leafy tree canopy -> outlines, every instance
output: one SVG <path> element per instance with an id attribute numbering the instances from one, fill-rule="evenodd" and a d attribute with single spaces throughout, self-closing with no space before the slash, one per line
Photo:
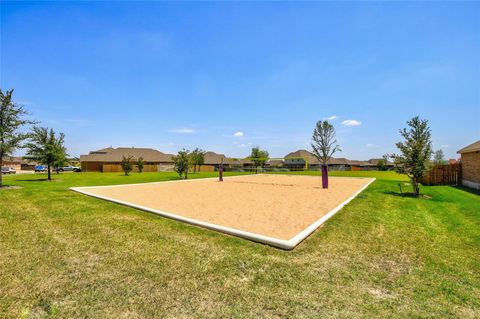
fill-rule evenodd
<path id="1" fill-rule="evenodd" d="M 325 120 L 326 121 L 318 121 L 312 135 L 312 140 L 311 147 L 312 145 L 313 154 L 323 165 L 327 165 L 328 161 L 333 155 L 336 152 L 341 151 L 336 139 L 334 126 Z"/>
<path id="2" fill-rule="evenodd" d="M 182 179 L 183 176 L 186 180 L 188 177 L 188 170 L 190 163 L 190 155 L 188 150 L 182 149 L 182 150 L 178 152 L 176 156 L 173 157 L 174 164 L 175 170 L 179 175 Z"/>
<path id="3" fill-rule="evenodd" d="M 255 167 L 255 173 L 259 172 L 258 171 L 258 167 L 264 167 L 266 162 L 269 160 L 269 155 L 268 151 L 264 150 L 262 150 L 257 146 L 252 148 L 251 153 L 248 159 L 252 161 L 254 163 Z"/>
<path id="4" fill-rule="evenodd" d="M 45 127 L 39 127 L 35 126 L 33 128 L 28 141 L 25 146 L 27 149 L 26 158 L 47 166 L 48 170 L 48 179 L 51 180 L 51 176 L 50 173 L 51 167 L 55 167 L 56 163 L 63 162 L 65 161 L 68 155 L 66 152 L 66 148 L 64 144 L 64 135 L 62 132 L 57 136 L 53 130 Z"/>
<path id="5" fill-rule="evenodd" d="M 408 129 L 404 128 L 399 131 L 404 140 L 395 144 L 401 153 L 399 154 L 393 154 L 392 157 L 394 160 L 397 172 L 408 176 L 412 183 L 414 197 L 419 195 L 419 188 L 420 178 L 426 173 L 429 168 L 429 162 L 432 155 L 432 149 L 431 132 L 427 120 L 422 120 L 417 116 L 408 121 L 407 120 Z"/>
<path id="6" fill-rule="evenodd" d="M 128 155 L 130 156 L 122 156 L 122 160 L 121 165 L 122 169 L 124 172 L 125 176 L 128 176 L 129 174 L 133 169 L 133 163 L 135 160 L 133 155 Z"/>
<path id="7" fill-rule="evenodd" d="M 25 118 L 28 114 L 24 107 L 18 104 L 13 101 L 13 89 L 5 92 L 0 89 L 0 167 L 2 166 L 4 158 L 13 154 L 16 149 L 21 147 L 22 142 L 28 138 L 29 134 L 22 132 L 21 128 L 26 125 L 34 124 L 36 123 Z M 2 185 L 2 176 L 0 173 L 0 188 Z"/>

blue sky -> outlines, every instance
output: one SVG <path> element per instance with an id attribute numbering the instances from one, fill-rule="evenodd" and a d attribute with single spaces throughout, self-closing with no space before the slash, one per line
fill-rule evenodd
<path id="1" fill-rule="evenodd" d="M 416 115 L 429 119 L 433 133 L 434 149 L 443 148 L 448 157 L 454 157 L 457 149 L 480 139 L 480 3 L 354 3 L 338 2 L 317 3 L 303 2 L 248 3 L 74 2 L 11 2 L 1 1 L 1 89 L 15 88 L 15 100 L 24 104 L 43 125 L 65 133 L 67 146 L 72 156 L 108 146 L 153 147 L 165 152 L 174 152 L 181 148 L 199 147 L 237 157 L 248 156 L 251 145 L 258 145 L 268 150 L 272 156 L 280 156 L 301 148 L 308 149 L 314 124 L 317 120 L 332 118 L 342 150 L 336 157 L 367 159 L 395 151 L 394 143 L 400 140 L 398 132 L 408 119 Z"/>

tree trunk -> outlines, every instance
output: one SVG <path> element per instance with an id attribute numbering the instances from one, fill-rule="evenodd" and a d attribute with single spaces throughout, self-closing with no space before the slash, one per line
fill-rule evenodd
<path id="1" fill-rule="evenodd" d="M 219 168 L 219 181 L 223 181 L 223 166 L 222 164 Z"/>
<path id="2" fill-rule="evenodd" d="M 327 189 L 328 189 L 328 169 L 327 165 L 323 165 L 321 166 L 322 172 L 322 188 Z"/>
<path id="3" fill-rule="evenodd" d="M 0 187 L 4 186 L 3 185 L 3 173 L 0 172 Z M 0 154 L 0 171 L 1 169 L 1 168 L 3 164 L 3 156 L 4 155 Z"/>
<path id="4" fill-rule="evenodd" d="M 413 192 L 413 196 L 418 197 L 419 195 L 419 186 L 418 181 L 414 178 L 411 180 L 412 184 Z"/>
<path id="5" fill-rule="evenodd" d="M 188 179 L 188 166 L 187 169 L 185 171 L 185 179 Z"/>
<path id="6" fill-rule="evenodd" d="M 50 164 L 47 165 L 48 173 L 48 179 L 50 182 L 51 178 L 51 169 Z"/>

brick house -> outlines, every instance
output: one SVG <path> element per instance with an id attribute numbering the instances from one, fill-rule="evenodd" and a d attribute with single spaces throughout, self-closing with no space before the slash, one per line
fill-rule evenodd
<path id="1" fill-rule="evenodd" d="M 461 155 L 462 175 L 462 184 L 468 187 L 480 190 L 480 140 L 479 140 L 461 149 L 457 153 Z"/>
<path id="2" fill-rule="evenodd" d="M 172 154 L 166 154 L 150 148 L 131 148 L 123 147 L 115 148 L 110 147 L 100 150 L 92 151 L 87 155 L 81 155 L 80 158 L 81 168 L 83 172 L 118 172 L 122 171 L 121 164 L 123 156 L 133 156 L 135 160 L 142 156 L 144 162 L 144 171 L 148 172 L 157 171 L 173 171 L 173 165 Z M 134 164 L 134 170 L 138 170 Z"/>
<path id="3" fill-rule="evenodd" d="M 3 167 L 10 167 L 18 171 L 21 170 L 22 158 L 18 157 L 13 157 L 7 156 L 3 158 L 2 168 Z"/>

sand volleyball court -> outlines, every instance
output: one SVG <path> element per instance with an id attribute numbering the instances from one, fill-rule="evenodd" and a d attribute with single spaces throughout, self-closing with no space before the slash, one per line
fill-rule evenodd
<path id="1" fill-rule="evenodd" d="M 133 207 L 192 224 L 286 249 L 293 248 L 370 184 L 375 179 L 367 178 L 329 177 L 329 189 L 321 189 L 321 176 L 272 175 L 261 174 L 255 175 L 226 177 L 222 183 L 215 178 L 109 186 L 81 187 L 72 188 L 72 190 L 91 196 Z"/>

